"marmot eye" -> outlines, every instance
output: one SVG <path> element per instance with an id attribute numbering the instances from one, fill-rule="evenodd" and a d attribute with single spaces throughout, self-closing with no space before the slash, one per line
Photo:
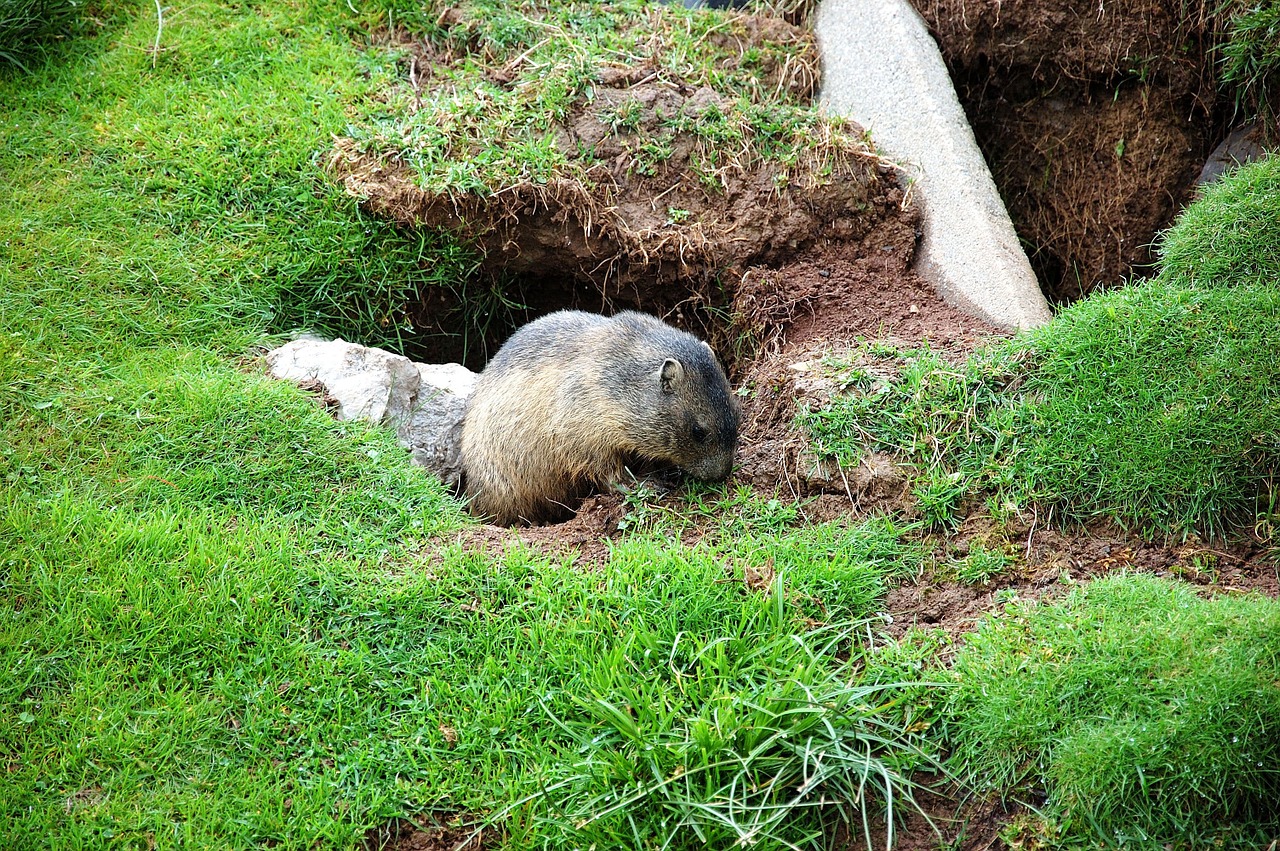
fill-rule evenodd
<path id="1" fill-rule="evenodd" d="M 702 443 L 706 441 L 708 437 L 708 431 L 699 425 L 694 425 L 692 428 L 692 436 L 694 440 L 699 443 Z"/>

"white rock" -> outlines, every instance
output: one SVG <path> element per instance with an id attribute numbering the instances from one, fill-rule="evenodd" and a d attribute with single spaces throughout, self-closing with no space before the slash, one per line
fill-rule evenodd
<path id="1" fill-rule="evenodd" d="M 345 420 L 360 419 L 394 428 L 400 443 L 410 450 L 414 461 L 440 477 L 447 485 L 456 486 L 462 477 L 459 444 L 466 401 L 479 376 L 459 364 L 420 364 L 393 353 L 336 339 L 329 341 L 303 337 L 272 351 L 265 357 L 271 376 L 298 382 L 318 382 L 338 404 L 337 419 Z"/>
<path id="2" fill-rule="evenodd" d="M 419 373 L 413 363 L 403 356 L 337 339 L 331 341 L 303 338 L 289 343 L 269 353 L 266 357 L 268 368 L 273 377 L 301 382 L 317 380 L 339 404 L 338 420 L 361 419 L 380 424 L 408 416 L 419 388 Z"/>

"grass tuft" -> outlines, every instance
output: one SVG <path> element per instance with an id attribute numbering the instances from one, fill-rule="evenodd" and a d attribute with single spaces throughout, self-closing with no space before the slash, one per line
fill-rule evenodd
<path id="1" fill-rule="evenodd" d="M 1280 605 L 1261 597 L 1202 599 L 1187 585 L 1143 576 L 1117 576 L 1100 579 L 1053 605 L 1012 604 L 968 637 L 953 666 L 955 685 L 948 708 L 947 737 L 953 750 L 948 764 L 978 789 L 994 792 L 1023 787 L 1049 796 L 1043 812 L 1048 830 L 1088 844 L 1148 846 L 1221 843 L 1234 847 L 1261 847 L 1280 830 L 1280 815 L 1273 804 L 1280 798 L 1280 689 Z"/>
<path id="2" fill-rule="evenodd" d="M 1280 284 L 1280 156 L 1270 156 L 1246 167 L 1235 169 L 1204 190 L 1203 196 L 1187 208 L 1159 241 L 1160 268 L 1158 280 L 1171 286 L 1188 287 L 1225 287 L 1246 285 L 1275 288 Z"/>
<path id="3" fill-rule="evenodd" d="M 1233 93 L 1237 112 L 1248 118 L 1259 117 L 1271 123 L 1273 130 L 1279 117 L 1272 99 L 1280 84 L 1280 4 L 1274 0 L 1264 0 L 1254 4 L 1229 2 L 1222 4 L 1231 10 L 1226 25 L 1226 39 L 1216 47 L 1221 61 L 1221 84 Z"/>
<path id="4" fill-rule="evenodd" d="M 851 623 L 800 635 L 765 638 L 759 629 L 737 630 L 709 641 L 677 635 L 674 641 L 638 633 L 629 640 L 664 664 L 655 681 L 617 675 L 625 666 L 614 663 L 592 686 L 592 698 L 580 701 L 576 721 L 559 723 L 573 733 L 583 759 L 571 766 L 550 795 L 558 820 L 574 825 L 576 843 L 598 847 L 823 847 L 839 826 L 861 832 L 871 848 L 873 824 L 883 825 L 885 848 L 892 846 L 895 820 L 903 809 L 917 809 L 911 772 L 938 765 L 898 708 L 902 684 L 868 684 L 860 674 L 866 655 L 856 637 L 863 627 Z M 784 611 L 782 584 L 778 582 L 765 618 Z"/>
<path id="5" fill-rule="evenodd" d="M 79 13 L 80 0 L 6 0 L 0 7 L 0 68 L 6 62 L 24 72 L 30 72 L 24 61 L 44 48 L 43 42 L 67 35 Z"/>

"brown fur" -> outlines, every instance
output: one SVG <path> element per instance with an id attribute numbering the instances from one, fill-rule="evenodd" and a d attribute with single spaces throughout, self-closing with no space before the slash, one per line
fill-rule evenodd
<path id="1" fill-rule="evenodd" d="M 739 413 L 723 371 L 706 344 L 649 316 L 629 312 L 610 318 L 574 311 L 560 311 L 523 327 L 505 344 L 483 372 L 468 403 L 460 446 L 471 512 L 503 524 L 559 519 L 571 513 L 584 494 L 621 482 L 626 468 L 639 461 L 676 465 L 699 479 L 718 480 L 728 476 L 736 443 Z"/>

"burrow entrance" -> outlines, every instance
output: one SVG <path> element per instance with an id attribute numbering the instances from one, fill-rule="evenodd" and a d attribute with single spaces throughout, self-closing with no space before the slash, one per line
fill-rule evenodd
<path id="1" fill-rule="evenodd" d="M 435 288 L 404 310 L 421 354 L 479 369 L 514 328 L 556 309 L 573 308 L 610 314 L 625 309 L 644 310 L 711 341 L 735 374 L 798 313 L 820 294 L 785 282 L 766 295 L 760 284 L 770 271 L 838 244 L 856 258 L 875 257 L 883 267 L 906 270 L 913 252 L 918 223 L 893 166 L 875 155 L 856 126 L 835 127 L 810 118 L 809 129 L 784 126 L 795 117 L 784 110 L 776 117 L 744 114 L 741 104 L 709 87 L 649 63 L 606 69 L 548 133 L 570 163 L 549 179 L 520 179 L 490 194 L 425 190 L 401 161 L 349 139 L 339 140 L 330 162 L 331 171 L 371 211 L 408 228 L 442 229 L 474 247 L 483 259 L 474 280 L 457 289 Z M 724 36 L 749 47 L 753 42 L 799 44 L 800 60 L 785 67 L 759 69 L 764 86 L 798 102 L 812 98 L 817 77 L 817 51 L 811 34 L 778 18 L 739 14 Z M 407 50 L 406 77 L 459 58 L 435 44 L 395 34 L 386 37 Z M 763 149 L 794 141 L 787 156 L 771 156 Z M 777 131 L 779 139 L 750 138 Z M 735 150 L 717 136 L 734 138 Z"/>
<path id="2" fill-rule="evenodd" d="M 739 477 L 756 485 L 853 495 L 849 481 L 810 473 L 815 464 L 791 426 L 797 405 L 822 403 L 824 390 L 804 378 L 804 363 L 861 338 L 883 338 L 910 349 L 924 344 L 958 360 L 996 331 L 946 304 L 910 270 L 920 226 L 896 168 L 876 156 L 856 126 L 786 126 L 786 112 L 744 114 L 739 100 L 657 61 L 635 60 L 597 68 L 588 94 L 579 95 L 550 126 L 545 137 L 570 163 L 550 176 L 516 179 L 489 193 L 431 189 L 400 155 L 399 138 L 388 147 L 350 138 L 337 141 L 329 169 L 368 210 L 406 227 L 443 230 L 476 247 L 483 259 L 477 275 L 455 288 L 429 288 L 400 317 L 415 330 L 410 355 L 418 360 L 460 362 L 478 371 L 515 328 L 556 309 L 644 310 L 712 342 L 737 386 L 749 388 Z M 972 7 L 943 0 L 920 0 L 919 6 L 940 40 L 979 137 L 1047 294 L 1060 304 L 1145 267 L 1155 233 L 1175 215 L 1221 123 L 1221 111 L 1209 103 L 1207 18 L 1196 29 L 1156 4 L 1089 17 L 1056 0 Z M 370 49 L 399 51 L 400 76 L 385 99 L 415 109 L 450 94 L 450 72 L 462 62 L 484 64 L 485 84 L 510 92 L 525 53 L 495 48 L 463 8 L 443 12 L 431 39 L 394 31 L 377 34 Z M 729 74 L 750 53 L 763 101 L 806 104 L 817 90 L 819 59 L 812 32 L 777 16 L 736 13 L 706 38 Z M 768 131 L 793 155 L 773 158 L 738 140 Z M 1137 88 L 1128 80 L 1135 56 L 1147 56 Z"/>

